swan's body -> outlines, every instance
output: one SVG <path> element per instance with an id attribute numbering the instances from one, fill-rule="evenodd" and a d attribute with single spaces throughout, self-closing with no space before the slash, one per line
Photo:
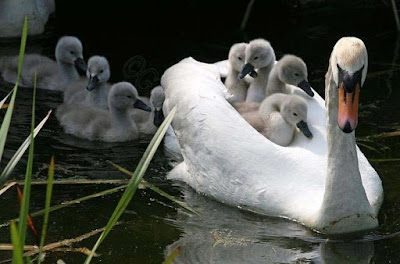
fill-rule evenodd
<path id="1" fill-rule="evenodd" d="M 223 90 L 218 68 L 213 65 L 200 63 L 190 58 L 184 60 L 168 69 L 164 74 L 161 81 L 166 93 L 164 108 L 166 115 L 176 105 L 177 111 L 172 124 L 178 139 L 184 160 L 168 174 L 168 178 L 182 180 L 198 191 L 226 203 L 273 216 L 284 217 L 298 221 L 315 230 L 325 233 L 343 233 L 363 230 L 378 227 L 377 215 L 383 199 L 381 179 L 355 144 L 354 134 L 345 134 L 339 130 L 332 136 L 333 130 L 337 128 L 337 120 L 333 124 L 334 100 L 332 94 L 338 88 L 327 86 L 327 104 L 330 114 L 328 122 L 332 123 L 327 126 L 325 102 L 317 93 L 313 98 L 307 98 L 308 112 L 308 119 L 313 131 L 313 140 L 309 140 L 302 136 L 296 136 L 290 147 L 282 147 L 274 144 L 254 130 L 231 106 L 224 98 Z M 337 68 L 328 72 L 328 79 L 336 78 Z M 338 49 L 334 49 L 331 58 L 332 64 L 339 60 L 335 59 Z M 344 42 L 342 50 L 351 49 L 352 45 Z M 338 153 L 345 147 L 351 150 L 346 154 Z M 362 63 L 367 64 L 365 56 L 358 58 Z M 358 54 L 351 51 L 346 54 Z"/>
<path id="2" fill-rule="evenodd" d="M 232 46 L 229 53 L 228 59 L 230 64 L 229 71 L 226 78 L 225 83 L 227 90 L 228 95 L 227 100 L 231 103 L 242 102 L 246 100 L 248 84 L 245 81 L 245 80 L 238 77 L 244 65 L 245 61 L 245 54 L 246 48 L 248 44 L 246 43 L 237 43 Z"/>
<path id="3" fill-rule="evenodd" d="M 87 78 L 82 78 L 77 81 L 72 83 L 65 88 L 64 95 L 64 104 L 76 104 L 88 106 L 98 107 L 104 109 L 108 109 L 108 97 L 111 86 L 111 84 L 107 83 L 110 77 L 110 71 L 109 64 L 106 58 L 101 56 L 93 56 L 88 60 Z"/>
<path id="4" fill-rule="evenodd" d="M 22 31 L 24 17 L 27 16 L 29 28 L 28 33 L 31 35 L 35 35 L 43 33 L 45 29 L 45 25 L 47 22 L 49 15 L 55 11 L 55 5 L 54 0 L 2 0 L 0 3 L 0 37 L 16 37 L 21 35 Z"/>
<path id="5" fill-rule="evenodd" d="M 256 68 L 258 76 L 252 81 L 248 89 L 246 98 L 246 102 L 261 102 L 265 98 L 265 94 L 269 75 L 275 63 L 275 55 L 274 51 L 269 42 L 263 39 L 255 39 L 248 44 L 245 54 L 246 54 L 245 64 L 240 74 L 240 78 L 244 78 L 247 74 L 252 72 Z"/>
<path id="6" fill-rule="evenodd" d="M 82 51 L 83 51 L 81 42 L 75 37 L 66 36 L 60 39 L 57 44 L 55 52 L 56 62 L 44 56 L 36 54 L 25 55 L 21 73 L 20 86 L 25 87 L 33 87 L 34 83 L 34 74 L 37 73 L 37 88 L 55 90 L 64 90 L 66 85 L 79 79 L 79 74 L 76 67 L 78 67 L 86 71 L 86 65 L 83 59 Z M 11 83 L 15 83 L 17 78 L 18 66 L 18 56 L 8 56 L 0 58 L 0 71 L 4 80 Z"/>
<path id="7" fill-rule="evenodd" d="M 259 132 L 267 138 L 278 145 L 287 146 L 292 142 L 297 131 L 296 126 L 300 128 L 304 135 L 312 139 L 312 134 L 307 125 L 307 104 L 305 100 L 296 95 L 275 94 L 266 98 L 260 105 L 258 110 L 241 114 L 246 121 Z"/>
<path id="8" fill-rule="evenodd" d="M 151 109 L 138 99 L 138 94 L 136 88 L 129 83 L 125 82 L 114 84 L 109 95 L 109 105 L 110 111 L 105 110 L 93 107 L 86 107 L 79 105 L 61 105 L 57 110 L 56 115 L 61 125 L 63 126 L 66 133 L 72 134 L 78 137 L 90 140 L 95 140 L 111 142 L 119 142 L 131 140 L 138 138 L 139 134 L 138 128 L 131 118 L 129 110 L 133 108 L 141 108 L 148 111 Z"/>
<path id="9" fill-rule="evenodd" d="M 291 55 L 285 55 L 276 63 L 269 74 L 268 83 L 266 87 L 266 96 L 276 93 L 280 93 L 289 94 L 293 93 L 293 89 L 290 85 L 299 87 L 311 97 L 314 95 L 308 82 L 308 74 L 307 67 L 303 60 L 297 56 Z"/>
<path id="10" fill-rule="evenodd" d="M 154 134 L 163 121 L 164 117 L 162 110 L 163 105 L 165 98 L 165 94 L 163 89 L 161 86 L 157 86 L 151 90 L 150 99 L 146 98 L 142 100 L 149 105 L 151 109 L 151 112 L 147 112 L 142 110 L 137 109 L 133 110 L 132 117 L 137 125 L 140 133 L 147 134 Z"/>

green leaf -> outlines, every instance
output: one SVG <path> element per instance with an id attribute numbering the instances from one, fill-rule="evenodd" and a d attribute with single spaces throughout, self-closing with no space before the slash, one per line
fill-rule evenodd
<path id="1" fill-rule="evenodd" d="M 49 167 L 48 172 L 48 181 L 46 194 L 45 211 L 44 219 L 42 229 L 39 251 L 38 262 L 40 264 L 42 259 L 42 253 L 43 247 L 45 243 L 45 239 L 47 230 L 49 216 L 50 210 L 51 201 L 53 185 L 54 175 L 54 166 L 55 168 L 54 156 L 52 156 Z"/>
<path id="2" fill-rule="evenodd" d="M 20 78 L 21 71 L 22 69 L 22 65 L 25 52 L 26 41 L 27 37 L 28 26 L 27 17 L 25 17 L 25 18 L 22 35 L 21 40 L 21 44 L 19 56 L 18 73 L 16 83 L 13 89 L 13 91 L 11 99 L 1 126 L 0 131 L 0 163 L 1 161 L 4 150 L 5 145 L 13 111 Z"/>
<path id="3" fill-rule="evenodd" d="M 84 263 L 89 264 L 91 261 L 97 249 L 104 240 L 118 220 L 128 205 L 132 198 L 141 181 L 144 174 L 147 169 L 149 164 L 152 159 L 168 128 L 175 114 L 176 110 L 176 106 L 175 106 L 164 121 L 155 134 L 146 150 L 137 167 L 126 189 L 113 213 L 107 225 L 94 246 L 93 246 L 91 254 L 87 258 Z"/>
<path id="4" fill-rule="evenodd" d="M 10 95 L 12 94 L 13 90 L 11 90 L 1 102 L 0 100 L 0 110 Z"/>
<path id="5" fill-rule="evenodd" d="M 200 214 L 186 204 L 188 203 L 180 201 L 171 195 L 165 192 L 152 184 L 148 182 L 144 179 L 142 179 L 141 183 L 147 188 L 148 188 L 162 196 L 179 205 L 189 211 L 197 215 L 199 215 Z M 108 161 L 111 165 L 121 172 L 127 174 L 125 175 L 133 176 L 133 172 L 131 172 L 128 170 L 110 161 Z"/>
<path id="6" fill-rule="evenodd" d="M 15 153 L 6 166 L 0 176 L 0 186 L 2 186 L 6 181 L 17 164 L 22 157 L 26 150 L 29 146 L 31 142 L 31 136 L 30 134 Z M 50 110 L 44 119 L 40 122 L 36 128 L 35 128 L 33 137 L 35 138 L 49 118 L 52 111 Z"/>
<path id="7" fill-rule="evenodd" d="M 29 210 L 29 206 L 31 186 L 32 169 L 33 165 L 34 151 L 34 136 L 33 138 L 35 123 L 35 107 L 36 91 L 37 79 L 37 75 L 35 72 L 34 79 L 34 84 L 32 104 L 31 135 L 30 134 L 31 139 L 31 143 L 29 149 L 28 161 L 26 170 L 24 188 L 23 196 L 21 206 L 19 218 L 19 233 L 20 241 L 23 247 L 25 245 L 25 241 L 27 224 L 27 217 Z"/>
<path id="8" fill-rule="evenodd" d="M 23 264 L 23 254 L 22 247 L 20 242 L 16 225 L 14 222 L 12 222 L 10 228 L 12 244 L 13 244 L 13 264 Z"/>

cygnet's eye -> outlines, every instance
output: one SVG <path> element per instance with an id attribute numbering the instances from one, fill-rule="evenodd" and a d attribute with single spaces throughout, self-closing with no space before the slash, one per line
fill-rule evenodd
<path id="1" fill-rule="evenodd" d="M 237 58 L 240 60 L 242 60 L 242 58 L 240 57 Z"/>
<path id="2" fill-rule="evenodd" d="M 103 73 L 104 72 L 103 68 L 101 71 L 100 69 L 100 73 Z"/>
<path id="3" fill-rule="evenodd" d="M 257 56 L 252 59 L 256 60 L 258 59 L 258 56 Z"/>
<path id="4" fill-rule="evenodd" d="M 294 116 L 297 116 L 297 113 L 293 113 Z"/>
<path id="5" fill-rule="evenodd" d="M 127 98 L 131 99 L 133 97 L 130 95 L 128 95 Z"/>
<path id="6" fill-rule="evenodd" d="M 297 73 L 293 74 L 298 77 L 299 76 L 301 76 Z"/>
<path id="7" fill-rule="evenodd" d="M 70 51 L 70 52 L 73 56 L 75 54 L 74 51 Z"/>

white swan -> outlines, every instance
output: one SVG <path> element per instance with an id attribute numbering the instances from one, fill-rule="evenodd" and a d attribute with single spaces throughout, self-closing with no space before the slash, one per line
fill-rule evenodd
<path id="1" fill-rule="evenodd" d="M 313 98 L 307 98 L 309 112 L 308 119 L 313 128 L 313 140 L 297 136 L 290 147 L 282 147 L 271 142 L 254 130 L 233 108 L 223 97 L 222 85 L 218 68 L 213 65 L 200 63 L 190 58 L 184 60 L 168 69 L 164 74 L 161 81 L 166 93 L 166 100 L 164 104 L 164 113 L 168 114 L 172 107 L 177 106 L 177 111 L 172 124 L 178 139 L 184 160 L 168 174 L 168 178 L 184 181 L 198 191 L 228 204 L 235 205 L 265 214 L 293 219 L 315 230 L 325 233 L 344 233 L 374 228 L 378 226 L 377 215 L 383 199 L 383 191 L 380 178 L 360 150 L 356 147 L 354 132 L 347 134 L 338 128 L 338 86 L 343 95 L 343 81 L 349 91 L 355 86 L 361 86 L 365 80 L 367 69 L 367 52 L 362 41 L 355 38 L 342 38 L 335 46 L 330 59 L 330 68 L 327 75 L 326 95 L 328 111 L 328 122 L 323 99 L 316 93 Z M 349 110 L 350 116 L 350 127 L 354 128 L 354 116 Z M 342 127 L 346 130 L 349 125 L 347 121 Z M 346 93 L 347 98 L 352 98 L 352 94 Z M 347 105 L 339 111 L 347 110 Z"/>
<path id="2" fill-rule="evenodd" d="M 249 87 L 247 93 L 246 102 L 261 102 L 265 97 L 266 87 L 268 82 L 268 78 L 271 71 L 275 63 L 275 55 L 274 51 L 269 42 L 263 39 L 257 39 L 250 41 L 245 51 L 246 56 L 245 63 L 239 77 L 243 79 L 246 75 L 251 73 L 256 68 L 258 76 L 254 78 Z"/>
<path id="3" fill-rule="evenodd" d="M 20 86 L 25 87 L 33 87 L 34 81 L 34 75 L 37 71 L 37 88 L 55 90 L 63 90 L 66 85 L 79 79 L 79 74 L 76 68 L 77 67 L 86 72 L 87 67 L 82 54 L 83 50 L 81 42 L 76 37 L 64 36 L 58 42 L 55 51 L 56 62 L 44 56 L 36 54 L 25 55 L 21 73 Z M 16 81 L 18 69 L 18 56 L 8 56 L 0 58 L 0 71 L 4 80 L 11 83 L 15 83 Z"/>
<path id="4" fill-rule="evenodd" d="M 297 130 L 297 126 L 303 134 L 308 138 L 312 138 L 312 134 L 309 129 L 307 123 L 307 102 L 299 96 L 295 95 L 289 95 L 278 93 L 266 98 L 260 105 L 258 111 L 246 112 L 241 114 L 244 119 L 259 132 L 274 143 L 283 146 L 287 146 L 292 142 Z"/>
<path id="5" fill-rule="evenodd" d="M 312 91 L 307 79 L 308 75 L 307 67 L 303 60 L 297 56 L 291 55 L 285 55 L 276 63 L 269 74 L 268 83 L 266 87 L 266 97 L 274 93 L 283 93 L 288 94 L 292 93 L 293 88 L 288 85 L 297 86 L 310 96 L 314 96 L 314 93 Z"/>
<path id="6" fill-rule="evenodd" d="M 165 98 L 165 94 L 163 89 L 161 86 L 157 86 L 152 89 L 150 94 L 150 98 L 145 98 L 141 99 L 146 103 L 148 102 L 152 112 L 147 112 L 142 110 L 136 109 L 133 110 L 132 117 L 138 127 L 140 133 L 147 134 L 154 134 L 158 128 L 164 120 L 164 117 L 162 109 Z"/>
<path id="7" fill-rule="evenodd" d="M 54 0 L 2 0 L 0 3 L 0 37 L 16 37 L 21 35 L 24 17 L 27 16 L 28 20 L 29 29 L 28 30 L 29 35 L 35 35 L 43 33 L 45 29 L 45 25 L 47 22 L 49 15 L 55 11 L 55 5 Z"/>
<path id="8" fill-rule="evenodd" d="M 109 105 L 110 111 L 105 110 L 93 107 L 86 107 L 78 105 L 62 105 L 57 109 L 56 116 L 66 133 L 72 134 L 78 137 L 90 140 L 97 140 L 111 142 L 119 142 L 131 140 L 138 138 L 139 134 L 138 128 L 131 118 L 129 110 L 133 108 L 140 108 L 150 112 L 150 108 L 140 100 L 138 98 L 138 92 L 134 86 L 127 82 L 121 82 L 113 85 L 109 95 Z"/>
<path id="9" fill-rule="evenodd" d="M 106 58 L 101 56 L 92 56 L 88 61 L 88 68 L 86 74 L 88 78 L 82 78 L 77 81 L 72 83 L 65 88 L 64 95 L 64 103 L 69 104 L 81 104 L 81 105 L 98 107 L 104 109 L 108 109 L 108 95 L 110 90 L 111 84 L 107 83 L 110 77 L 110 69 L 109 64 Z"/>

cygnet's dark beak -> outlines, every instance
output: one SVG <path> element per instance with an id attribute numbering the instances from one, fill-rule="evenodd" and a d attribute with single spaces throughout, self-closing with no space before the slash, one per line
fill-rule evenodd
<path id="1" fill-rule="evenodd" d="M 88 71 L 87 70 L 87 66 L 83 58 L 77 58 L 74 62 L 75 67 L 78 69 L 82 70 L 84 72 Z"/>
<path id="2" fill-rule="evenodd" d="M 99 81 L 98 76 L 96 75 L 94 76 L 90 76 L 88 86 L 86 87 L 87 91 L 93 91 L 91 90 L 95 89 L 96 86 Z"/>
<path id="3" fill-rule="evenodd" d="M 313 136 L 306 122 L 302 121 L 301 120 L 298 124 L 297 122 L 297 126 L 304 135 L 308 138 L 312 139 Z"/>
<path id="4" fill-rule="evenodd" d="M 243 67 L 241 72 L 238 77 L 241 79 L 242 79 L 248 74 L 252 74 L 254 75 L 253 71 L 254 72 L 255 72 L 254 70 L 254 66 L 252 64 L 248 63 L 246 63 Z"/>
<path id="5" fill-rule="evenodd" d="M 159 127 L 162 123 L 164 120 L 164 115 L 162 109 L 158 109 L 160 110 L 155 110 L 154 113 L 154 118 L 153 122 L 156 127 Z"/>
<path id="6" fill-rule="evenodd" d="M 311 90 L 311 86 L 309 84 L 306 80 L 304 80 L 300 82 L 297 86 L 300 88 L 310 96 L 312 97 L 314 96 L 314 92 Z"/>
<path id="7" fill-rule="evenodd" d="M 136 108 L 149 112 L 151 112 L 151 108 L 142 101 L 139 99 L 138 98 L 134 104 L 134 108 Z"/>

